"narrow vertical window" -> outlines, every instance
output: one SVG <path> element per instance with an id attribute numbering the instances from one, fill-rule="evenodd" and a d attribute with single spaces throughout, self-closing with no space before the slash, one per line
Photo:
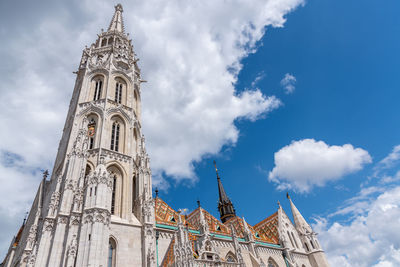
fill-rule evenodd
<path id="1" fill-rule="evenodd" d="M 115 151 L 119 151 L 118 146 L 119 148 L 119 140 L 120 126 L 118 123 L 116 126 L 115 141 Z"/>
<path id="2" fill-rule="evenodd" d="M 132 183 L 132 213 L 134 212 L 134 208 L 136 197 L 135 198 L 136 194 L 136 176 L 133 176 Z"/>
<path id="3" fill-rule="evenodd" d="M 119 104 L 123 103 L 121 102 L 122 98 L 122 84 L 117 82 L 116 84 L 115 93 L 115 102 L 119 103 Z"/>
<path id="4" fill-rule="evenodd" d="M 118 151 L 119 145 L 120 130 L 120 126 L 118 122 L 114 122 L 112 126 L 111 139 L 110 149 L 116 151 Z"/>
<path id="5" fill-rule="evenodd" d="M 115 136 L 115 131 L 116 125 L 114 122 L 112 126 L 111 139 L 111 144 L 110 149 L 113 150 L 114 150 Z"/>
<path id="6" fill-rule="evenodd" d="M 101 97 L 102 86 L 102 82 L 101 80 L 97 80 L 95 86 L 94 99 L 93 99 L 94 101 L 100 99 Z"/>
<path id="7" fill-rule="evenodd" d="M 116 250 L 116 246 L 115 241 L 110 238 L 109 243 L 108 260 L 108 262 L 107 267 L 115 267 L 115 262 Z"/>
<path id="8" fill-rule="evenodd" d="M 115 174 L 113 177 L 113 186 L 112 191 L 111 208 L 111 214 L 115 214 L 115 203 L 116 187 L 116 183 L 117 179 Z"/>

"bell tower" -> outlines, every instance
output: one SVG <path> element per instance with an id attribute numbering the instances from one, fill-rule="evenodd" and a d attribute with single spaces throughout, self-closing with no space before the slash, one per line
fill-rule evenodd
<path id="1" fill-rule="evenodd" d="M 141 127 L 141 76 L 138 59 L 133 49 L 132 41 L 126 33 L 122 16 L 123 8 L 118 4 L 107 30 L 98 34 L 97 39 L 91 46 L 84 49 L 78 70 L 75 85 L 51 178 L 42 182 L 21 236 L 20 244 L 16 248 L 12 258 L 7 260 L 11 266 L 117 266 L 155 266 L 155 233 L 154 206 L 149 158 L 145 148 L 145 141 Z"/>

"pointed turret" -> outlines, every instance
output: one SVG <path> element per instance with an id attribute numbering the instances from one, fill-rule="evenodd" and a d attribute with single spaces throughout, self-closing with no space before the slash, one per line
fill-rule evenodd
<path id="1" fill-rule="evenodd" d="M 224 224 L 228 219 L 236 216 L 235 210 L 231 201 L 228 197 L 225 191 L 218 173 L 218 170 L 216 166 L 216 162 L 214 160 L 214 164 L 216 172 L 218 185 L 219 195 L 219 199 L 218 208 L 220 215 L 221 220 Z"/>
<path id="2" fill-rule="evenodd" d="M 309 224 L 306 221 L 294 204 L 291 199 L 289 195 L 290 194 L 287 194 L 287 198 L 289 199 L 291 207 L 291 209 L 294 220 L 295 225 L 298 231 L 304 234 L 312 233 L 313 231 Z"/>
<path id="3" fill-rule="evenodd" d="M 115 31 L 119 32 L 124 33 L 124 27 L 122 15 L 123 9 L 121 4 L 117 4 L 115 7 L 115 12 L 109 26 L 108 31 Z"/>

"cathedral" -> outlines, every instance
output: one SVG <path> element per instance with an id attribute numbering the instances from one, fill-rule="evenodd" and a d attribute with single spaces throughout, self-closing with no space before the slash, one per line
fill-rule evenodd
<path id="1" fill-rule="evenodd" d="M 318 267 L 328 267 L 327 260 L 315 233 L 288 196 L 294 221 L 292 222 L 279 204 L 276 212 L 255 225 L 251 225 L 236 215 L 234 205 L 224 189 L 218 170 L 216 179 L 219 195 L 218 207 L 220 218 L 216 218 L 204 209 L 199 201 L 197 209 L 185 215 L 175 210 L 159 197 L 157 190 L 153 196 L 151 168 L 141 127 L 141 75 L 137 56 L 134 52 L 132 41 L 125 32 L 122 14 L 124 9 L 118 4 L 107 30 L 100 33 L 96 41 L 89 47 L 84 49 L 78 70 L 74 89 L 52 173 L 45 172 L 28 216 L 12 241 L 1 267 L 33 266 L 38 267 L 115 267 L 140 266 L 144 267 L 173 266 L 182 267 L 213 266 Z"/>

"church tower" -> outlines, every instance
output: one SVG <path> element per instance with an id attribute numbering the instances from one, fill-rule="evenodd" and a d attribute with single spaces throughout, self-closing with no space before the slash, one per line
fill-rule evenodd
<path id="1" fill-rule="evenodd" d="M 155 235 L 154 206 L 150 166 L 141 127 L 141 75 L 137 57 L 133 50 L 132 41 L 125 32 L 122 14 L 124 9 L 118 4 L 107 31 L 102 31 L 92 45 L 84 49 L 78 69 L 75 86 L 53 170 L 50 180 L 43 179 L 17 245 L 7 256 L 4 266 L 35 266 L 39 267 L 52 266 L 56 267 L 89 266 L 155 266 Z"/>

